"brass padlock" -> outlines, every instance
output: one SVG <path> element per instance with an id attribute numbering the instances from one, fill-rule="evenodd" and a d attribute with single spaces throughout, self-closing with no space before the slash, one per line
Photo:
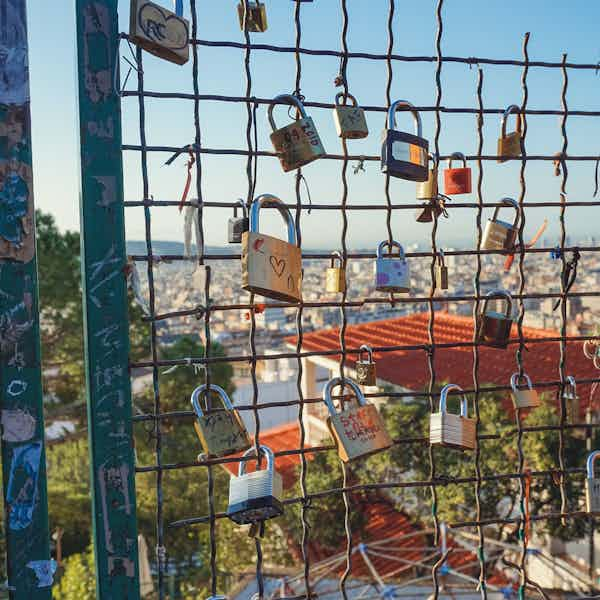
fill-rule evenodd
<path id="1" fill-rule="evenodd" d="M 152 54 L 169 61 L 180 65 L 185 64 L 189 59 L 189 21 L 182 17 L 183 9 L 182 4 L 177 3 L 177 14 L 149 0 L 130 0 L 130 32 L 129 37 L 130 41 Z"/>
<path id="2" fill-rule="evenodd" d="M 381 166 L 382 172 L 390 176 L 412 181 L 425 182 L 428 177 L 428 153 L 429 143 L 422 135 L 422 124 L 419 114 L 410 103 L 403 100 L 398 100 L 392 104 L 389 110 L 387 129 L 383 132 Z M 401 108 L 409 109 L 413 117 L 415 128 L 415 135 L 396 130 L 396 111 Z"/>
<path id="3" fill-rule="evenodd" d="M 430 444 L 433 445 L 449 447 L 464 450 L 473 450 L 476 446 L 476 419 L 468 418 L 468 401 L 461 387 L 455 384 L 448 384 L 441 389 L 439 412 L 430 415 Z M 447 412 L 447 396 L 450 391 L 457 391 L 461 393 L 460 411 L 459 415 Z"/>
<path id="4" fill-rule="evenodd" d="M 433 154 L 429 154 L 428 157 L 432 162 L 432 166 L 428 171 L 428 176 L 426 181 L 417 183 L 416 188 L 416 199 L 428 200 L 437 199 L 439 192 L 438 180 L 439 178 L 439 161 L 437 155 Z"/>
<path id="5" fill-rule="evenodd" d="M 391 244 L 387 241 L 382 241 L 379 245 L 377 251 L 377 257 L 375 266 L 376 286 L 377 291 L 392 293 L 408 293 L 410 290 L 410 268 L 405 256 L 404 250 L 400 243 L 393 240 Z M 390 256 L 385 258 L 384 254 L 385 247 L 389 249 Z M 398 255 L 392 254 L 394 248 L 398 249 Z"/>
<path id="6" fill-rule="evenodd" d="M 344 260 L 341 253 L 336 251 L 332 253 L 330 267 L 327 268 L 326 275 L 326 291 L 329 293 L 343 293 L 346 289 L 346 276 Z M 339 263 L 339 266 L 335 266 L 336 259 Z"/>
<path id="7" fill-rule="evenodd" d="M 501 121 L 501 136 L 498 140 L 497 153 L 499 157 L 497 162 L 502 163 L 510 158 L 519 157 L 523 154 L 522 137 L 522 118 L 519 107 L 515 105 L 510 105 L 503 114 Z M 506 126 L 508 118 L 511 113 L 515 113 L 516 117 L 516 127 L 515 131 L 508 134 L 506 132 Z"/>
<path id="8" fill-rule="evenodd" d="M 247 291 L 284 302 L 300 302 L 302 297 L 302 259 L 301 250 L 297 245 L 295 224 L 290 212 L 280 199 L 270 194 L 263 194 L 253 201 L 250 216 L 250 230 L 242 234 L 242 288 Z M 259 221 L 260 211 L 263 207 L 276 208 L 286 223 L 288 240 L 285 241 L 259 232 Z"/>
<path id="9" fill-rule="evenodd" d="M 210 391 L 205 383 L 195 389 L 191 397 L 191 401 L 196 417 L 194 425 L 205 455 L 209 458 L 226 456 L 248 449 L 251 444 L 247 431 L 238 413 L 234 408 L 225 390 L 218 385 L 210 384 Z M 223 409 L 214 411 L 208 409 L 210 403 L 209 395 L 212 391 L 220 396 Z M 206 397 L 206 413 L 201 404 L 202 397 Z"/>
<path id="10" fill-rule="evenodd" d="M 387 432 L 382 418 L 374 405 L 368 404 L 359 386 L 355 381 L 338 377 L 329 381 L 323 391 L 323 399 L 329 412 L 328 426 L 335 441 L 341 460 L 345 462 L 389 448 L 392 444 L 392 440 Z M 332 393 L 335 388 L 346 386 L 351 389 L 356 400 L 357 406 L 337 412 L 333 404 Z"/>
<path id="11" fill-rule="evenodd" d="M 579 397 L 577 393 L 577 387 L 575 378 L 572 376 L 567 376 L 565 379 L 563 397 L 565 401 L 566 409 L 566 416 L 570 424 L 575 424 L 579 423 L 580 417 L 580 406 Z M 575 435 L 585 430 L 574 430 Z"/>
<path id="12" fill-rule="evenodd" d="M 484 232 L 482 242 L 482 249 L 489 250 L 509 250 L 514 248 L 518 234 L 520 218 L 520 212 L 518 203 L 512 198 L 504 197 L 500 201 L 503 205 L 514 208 L 516 214 L 512 224 L 497 219 L 501 206 L 496 207 L 491 219 L 488 219 Z"/>
<path id="13" fill-rule="evenodd" d="M 360 347 L 358 359 L 356 363 L 356 379 L 358 384 L 364 386 L 376 386 L 377 382 L 376 369 L 376 365 L 373 356 L 373 352 L 370 346 L 365 344 Z M 364 353 L 367 353 L 367 359 L 363 357 Z"/>
<path id="14" fill-rule="evenodd" d="M 443 250 L 440 249 L 437 254 L 436 261 L 436 287 L 441 290 L 448 290 L 448 269 L 445 263 L 444 255 Z"/>
<path id="15" fill-rule="evenodd" d="M 588 513 L 596 514 L 600 513 L 600 479 L 595 478 L 594 469 L 596 460 L 600 457 L 600 451 L 595 451 L 589 454 L 587 461 L 586 497 L 586 509 Z"/>
<path id="16" fill-rule="evenodd" d="M 325 155 L 325 151 L 312 118 L 308 116 L 301 101 L 292 95 L 280 95 L 274 99 L 268 110 L 268 117 L 272 132 L 270 136 L 274 149 L 285 173 L 299 168 Z M 280 129 L 277 128 L 273 115 L 274 106 L 279 103 L 295 106 L 300 114 L 300 119 Z"/>
<path id="17" fill-rule="evenodd" d="M 520 389 L 519 386 L 519 382 L 521 378 L 518 373 L 514 373 L 511 378 L 512 397 L 515 409 L 523 409 L 534 408 L 540 406 L 540 400 L 537 391 L 533 389 L 532 383 L 530 378 L 527 374 L 523 373 L 522 379 L 524 379 L 527 387 Z"/>
<path id="18" fill-rule="evenodd" d="M 237 205 L 234 206 L 234 213 L 233 217 L 229 218 L 228 225 L 228 243 L 233 244 L 237 244 L 241 243 L 243 233 L 249 231 L 249 219 L 245 202 L 241 199 L 239 199 Z M 238 217 L 238 205 L 241 206 L 243 215 L 242 217 Z"/>
<path id="19" fill-rule="evenodd" d="M 248 13 L 246 18 L 246 5 L 245 0 L 240 0 L 237 8 L 240 27 L 242 31 L 246 30 L 250 32 L 264 32 L 268 29 L 268 24 L 265 4 L 257 0 L 247 0 Z"/>
<path id="20" fill-rule="evenodd" d="M 335 108 L 333 109 L 334 119 L 338 136 L 343 139 L 359 139 L 366 138 L 369 133 L 364 109 L 358 106 L 357 100 L 353 95 L 340 92 L 335 96 Z M 347 105 L 348 100 L 352 100 L 352 106 Z M 342 98 L 345 100 L 343 105 L 339 102 Z"/>
<path id="21" fill-rule="evenodd" d="M 512 298 L 509 292 L 505 290 L 493 290 L 487 294 L 481 312 L 477 315 L 476 330 L 476 341 L 481 344 L 497 348 L 505 349 L 508 345 L 513 321 L 512 314 Z M 488 305 L 491 299 L 498 299 L 506 301 L 506 309 L 504 314 L 494 311 L 488 310 Z"/>

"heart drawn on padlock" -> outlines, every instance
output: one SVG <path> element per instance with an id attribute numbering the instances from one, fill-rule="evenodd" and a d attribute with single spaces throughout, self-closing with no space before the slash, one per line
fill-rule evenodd
<path id="1" fill-rule="evenodd" d="M 186 24 L 181 18 L 174 14 L 168 12 L 164 12 L 160 7 L 150 3 L 146 3 L 140 7 L 138 15 L 138 21 L 146 37 L 174 50 L 179 50 L 184 49 L 188 45 L 189 33 Z"/>
<path id="2" fill-rule="evenodd" d="M 286 264 L 286 260 L 271 256 L 269 260 L 272 267 L 277 276 L 280 277 L 282 276 L 285 270 Z"/>

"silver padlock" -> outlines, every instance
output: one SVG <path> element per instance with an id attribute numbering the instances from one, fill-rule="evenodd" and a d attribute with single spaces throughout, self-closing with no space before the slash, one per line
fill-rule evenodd
<path id="1" fill-rule="evenodd" d="M 567 376 L 565 379 L 565 383 L 563 397 L 565 401 L 566 409 L 566 416 L 570 424 L 575 424 L 579 423 L 580 415 L 580 408 L 579 397 L 577 393 L 577 387 L 575 378 L 572 376 Z M 577 435 L 582 430 L 574 430 L 576 436 Z"/>
<path id="2" fill-rule="evenodd" d="M 240 461 L 238 476 L 232 476 L 230 481 L 228 510 L 227 514 L 230 519 L 238 524 L 252 524 L 280 516 L 284 512 L 281 500 L 283 487 L 281 477 L 274 467 L 275 458 L 271 449 L 261 444 L 260 453 L 266 457 L 267 468 L 250 473 L 246 473 L 246 461 Z M 255 448 L 251 448 L 244 453 L 243 458 L 256 455 Z"/>
<path id="3" fill-rule="evenodd" d="M 246 204 L 242 199 L 239 199 L 237 203 L 234 207 L 234 213 L 233 217 L 230 217 L 228 223 L 228 243 L 233 244 L 241 244 L 243 233 L 249 231 L 249 219 Z M 238 217 L 238 206 L 241 206 L 242 210 L 242 217 Z"/>
<path id="4" fill-rule="evenodd" d="M 514 208 L 516 214 L 512 224 L 498 219 L 498 215 L 501 207 L 497 206 L 493 214 L 492 218 L 488 220 L 483 236 L 482 245 L 482 249 L 489 250 L 509 250 L 514 248 L 518 234 L 520 216 L 519 205 L 514 199 L 506 197 L 499 201 L 504 205 Z"/>
<path id="5" fill-rule="evenodd" d="M 600 513 L 600 479 L 595 479 L 594 469 L 596 460 L 600 457 L 600 451 L 595 451 L 589 454 L 587 461 L 586 497 L 586 508 L 588 513 L 596 514 Z"/>
<path id="6" fill-rule="evenodd" d="M 526 387 L 521 389 L 519 387 L 519 381 L 521 378 L 518 372 L 512 375 L 511 380 L 512 396 L 515 409 L 523 409 L 534 408 L 540 406 L 540 400 L 537 391 L 533 389 L 532 383 L 530 378 L 527 374 L 523 373 L 522 379 L 524 379 L 526 383 Z"/>
<path id="7" fill-rule="evenodd" d="M 405 256 L 404 250 L 400 243 L 392 240 L 391 244 L 387 241 L 382 241 L 378 246 L 376 263 L 375 267 L 376 283 L 376 290 L 391 293 L 408 293 L 410 290 L 410 269 Z M 391 256 L 384 257 L 384 248 L 389 248 Z M 397 256 L 392 254 L 394 248 L 397 248 L 399 252 Z"/>
<path id="8" fill-rule="evenodd" d="M 439 412 L 430 415 L 430 444 L 454 448 L 462 450 L 473 450 L 476 446 L 476 419 L 468 418 L 468 401 L 461 387 L 455 384 L 448 384 L 441 389 Z M 450 391 L 457 391 L 461 393 L 460 414 L 447 413 L 447 396 Z"/>
<path id="9" fill-rule="evenodd" d="M 373 358 L 373 349 L 368 345 L 364 344 L 360 346 L 359 355 L 356 365 L 356 377 L 358 385 L 369 386 L 376 386 L 377 382 L 376 371 L 376 364 Z M 363 358 L 365 353 L 367 354 L 367 359 Z"/>

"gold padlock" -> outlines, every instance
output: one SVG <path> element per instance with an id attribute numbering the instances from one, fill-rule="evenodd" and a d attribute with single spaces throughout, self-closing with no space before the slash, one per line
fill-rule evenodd
<path id="1" fill-rule="evenodd" d="M 359 139 L 366 138 L 369 133 L 364 109 L 358 106 L 357 100 L 353 95 L 340 92 L 335 96 L 335 108 L 333 109 L 334 119 L 338 136 L 343 139 Z M 352 106 L 347 105 L 348 99 L 352 101 Z M 343 105 L 339 102 L 342 98 L 345 100 Z"/>
<path id="2" fill-rule="evenodd" d="M 392 440 L 387 432 L 382 418 L 374 405 L 368 404 L 360 388 L 354 380 L 338 377 L 329 381 L 323 391 L 323 399 L 329 412 L 328 425 L 337 446 L 339 457 L 345 462 L 389 448 L 392 444 Z M 346 385 L 351 389 L 357 402 L 357 406 L 337 412 L 333 404 L 332 393 L 336 387 L 344 388 Z"/>
<path id="3" fill-rule="evenodd" d="M 268 118 L 272 131 L 270 138 L 284 171 L 288 172 L 300 168 L 325 155 L 325 151 L 312 118 L 308 116 L 301 101 L 292 95 L 280 95 L 274 99 L 268 110 Z M 295 106 L 301 117 L 300 119 L 280 129 L 277 128 L 273 115 L 274 106 L 279 103 Z"/>
<path id="4" fill-rule="evenodd" d="M 476 319 L 476 342 L 485 345 L 497 348 L 505 349 L 508 345 L 513 322 L 512 313 L 512 297 L 508 291 L 504 290 L 492 290 L 487 294 L 481 310 Z M 505 312 L 501 313 L 487 309 L 491 299 L 505 300 L 506 304 Z"/>
<path id="5" fill-rule="evenodd" d="M 524 379 L 526 383 L 526 387 L 523 389 L 519 389 L 519 382 L 521 378 L 518 373 L 514 373 L 511 378 L 511 383 L 513 403 L 516 409 L 523 409 L 534 408 L 540 406 L 540 400 L 537 391 L 533 389 L 532 383 L 530 378 L 527 374 L 523 373 L 522 379 Z"/>
<path id="6" fill-rule="evenodd" d="M 376 365 L 373 356 L 372 348 L 368 345 L 365 344 L 360 347 L 358 360 L 356 363 L 356 377 L 358 385 L 367 386 L 376 386 L 377 382 L 376 369 Z M 367 359 L 363 358 L 364 353 L 367 353 Z"/>
<path id="7" fill-rule="evenodd" d="M 264 4 L 258 0 L 247 0 L 248 13 L 246 20 L 245 17 L 246 7 L 245 0 L 240 0 L 237 8 L 240 26 L 242 32 L 245 29 L 250 32 L 265 32 L 268 27 L 266 8 Z M 245 22 L 246 27 L 243 26 Z"/>
<path id="8" fill-rule="evenodd" d="M 438 181 L 439 175 L 439 161 L 437 155 L 431 154 L 428 155 L 432 163 L 432 167 L 428 170 L 428 177 L 426 181 L 417 183 L 416 190 L 416 198 L 419 199 L 428 200 L 437 199 L 439 192 Z"/>
<path id="9" fill-rule="evenodd" d="M 503 163 L 510 157 L 520 157 L 523 151 L 522 142 L 522 117 L 520 113 L 520 108 L 516 105 L 510 105 L 503 114 L 501 122 L 501 136 L 498 140 L 497 153 L 500 158 L 496 159 L 498 163 Z M 516 114 L 516 130 L 506 135 L 506 123 L 511 112 Z"/>
<path id="10" fill-rule="evenodd" d="M 248 449 L 251 444 L 247 431 L 239 415 L 233 406 L 225 390 L 217 385 L 211 383 L 210 388 L 205 384 L 195 389 L 191 397 L 191 401 L 196 417 L 194 425 L 205 455 L 209 458 L 225 456 Z M 223 410 L 209 410 L 205 413 L 201 404 L 201 398 L 206 396 L 206 404 L 207 410 L 210 404 L 209 395 L 212 391 L 219 395 L 223 406 Z"/>
<path id="11" fill-rule="evenodd" d="M 440 249 L 437 254 L 436 267 L 436 287 L 441 290 L 448 290 L 448 269 L 445 263 L 443 250 Z"/>
<path id="12" fill-rule="evenodd" d="M 482 244 L 482 249 L 489 250 L 510 250 L 514 248 L 518 236 L 520 217 L 520 212 L 518 203 L 513 198 L 505 197 L 500 200 L 501 204 L 515 209 L 515 217 L 512 223 L 501 221 L 498 217 L 501 206 L 497 206 L 491 219 L 488 219 L 483 235 Z"/>
<path id="13" fill-rule="evenodd" d="M 346 289 L 346 277 L 344 260 L 341 253 L 336 251 L 332 253 L 330 267 L 327 268 L 326 275 L 326 291 L 329 293 L 343 293 Z M 339 266 L 334 266 L 337 259 L 339 262 Z"/>

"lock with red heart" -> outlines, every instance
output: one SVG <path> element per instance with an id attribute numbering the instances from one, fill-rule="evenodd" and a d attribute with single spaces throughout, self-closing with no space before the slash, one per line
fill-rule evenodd
<path id="1" fill-rule="evenodd" d="M 459 152 L 455 152 L 449 157 L 447 169 L 444 170 L 444 193 L 448 195 L 465 194 L 471 193 L 472 189 L 472 182 L 471 169 L 467 166 L 465 156 Z M 453 168 L 452 163 L 455 158 L 462 162 L 462 167 L 458 168 Z"/>

